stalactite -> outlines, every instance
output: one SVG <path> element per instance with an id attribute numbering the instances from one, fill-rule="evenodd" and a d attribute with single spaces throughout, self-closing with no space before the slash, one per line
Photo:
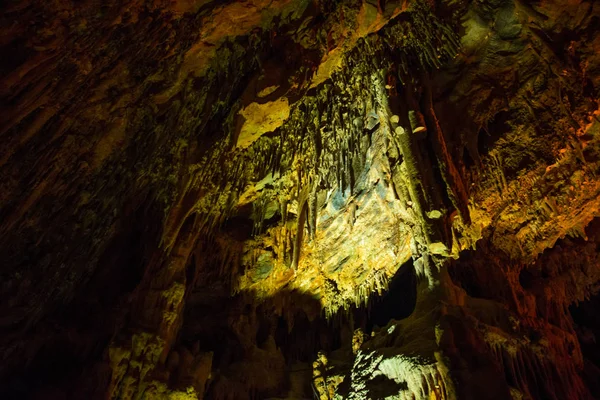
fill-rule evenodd
<path id="1" fill-rule="evenodd" d="M 422 184 L 423 180 L 418 163 L 412 141 L 409 134 L 401 127 L 392 125 L 396 133 L 395 137 L 398 141 L 403 156 L 404 164 L 408 177 L 408 189 L 413 205 L 421 219 L 424 227 L 426 227 L 426 240 L 429 244 L 435 242 L 439 234 L 436 234 L 436 230 L 429 222 L 426 218 L 425 214 L 432 206 L 427 204 L 427 200 L 423 196 Z"/>
<path id="2" fill-rule="evenodd" d="M 452 158 L 447 149 L 446 140 L 440 126 L 434 111 L 433 106 L 431 89 L 429 80 L 426 81 L 425 88 L 424 101 L 425 117 L 421 123 L 426 124 L 430 128 L 433 145 L 438 161 L 438 166 L 440 170 L 446 186 L 446 191 L 454 206 L 458 210 L 464 222 L 469 223 L 470 217 L 467 205 L 468 194 L 465 189 L 463 181 L 458 171 Z"/>
<path id="3" fill-rule="evenodd" d="M 308 212 L 308 203 L 306 199 L 302 199 L 302 202 L 299 201 L 299 212 L 297 225 L 296 232 L 296 237 L 293 248 L 293 254 L 292 267 L 295 271 L 297 269 L 301 253 L 301 249 L 303 242 L 304 230 Z"/>

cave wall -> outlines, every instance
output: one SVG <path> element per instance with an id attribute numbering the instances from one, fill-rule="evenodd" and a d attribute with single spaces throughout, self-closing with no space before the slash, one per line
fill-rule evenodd
<path id="1" fill-rule="evenodd" d="M 600 8 L 592 1 L 352 1 L 255 0 L 244 2 L 188 1 L 118 2 L 114 4 L 10 1 L 2 5 L 1 59 L 0 236 L 2 315 L 0 385 L 7 396 L 50 398 L 266 398 L 270 397 L 371 398 L 402 396 L 445 398 L 590 398 L 597 395 L 597 358 L 583 354 L 594 331 L 576 305 L 594 301 L 598 291 L 598 232 L 600 145 Z M 414 267 L 416 288 L 413 313 L 371 331 L 371 312 L 398 272 Z"/>

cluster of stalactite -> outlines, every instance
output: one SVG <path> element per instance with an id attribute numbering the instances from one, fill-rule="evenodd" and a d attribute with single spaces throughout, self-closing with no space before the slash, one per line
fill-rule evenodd
<path id="1" fill-rule="evenodd" d="M 423 85 L 422 78 L 431 68 L 438 68 L 456 55 L 459 44 L 451 26 L 437 18 L 429 7 L 419 3 L 378 34 L 361 39 L 353 49 L 344 55 L 343 69 L 332 74 L 331 79 L 318 87 L 308 90 L 301 99 L 292 105 L 289 119 L 275 132 L 261 136 L 250 148 L 242 152 L 230 152 L 227 145 L 217 146 L 203 165 L 196 185 L 206 188 L 208 196 L 198 206 L 203 224 L 210 230 L 221 225 L 237 212 L 236 207 L 238 198 L 250 185 L 268 177 L 270 183 L 259 190 L 258 197 L 253 203 L 254 235 L 263 232 L 266 205 L 276 203 L 283 227 L 289 218 L 298 220 L 296 230 L 285 230 L 286 249 L 293 254 L 282 256 L 297 265 L 304 227 L 308 226 L 308 239 L 314 239 L 318 206 L 323 205 L 323 196 L 318 193 L 334 189 L 351 195 L 365 188 L 357 187 L 360 175 L 364 170 L 369 148 L 374 154 L 387 149 L 371 148 L 372 133 L 381 124 L 389 124 L 388 96 L 403 92 L 403 96 L 416 96 L 409 87 L 402 86 L 405 81 Z M 400 164 L 402 156 L 394 129 L 388 141 L 395 142 L 388 146 L 388 156 L 394 164 Z M 227 141 L 233 137 L 233 115 L 238 111 L 234 108 L 224 128 L 230 132 Z M 396 170 L 396 181 L 406 181 L 404 172 Z M 408 197 L 406 182 L 397 189 Z M 217 163 L 227 162 L 228 168 L 216 168 Z M 440 163 L 447 161 L 440 153 Z M 407 71 L 411 72 L 409 81 Z M 421 178 L 414 175 L 413 180 Z"/>
<path id="2" fill-rule="evenodd" d="M 598 295 L 597 244 L 580 244 L 589 237 L 584 228 L 600 207 L 598 114 L 586 62 L 579 63 L 576 44 L 571 43 L 566 56 L 557 39 L 534 27 L 520 39 L 521 21 L 553 22 L 537 11 L 549 4 L 451 0 L 435 2 L 301 2 L 314 8 L 300 26 L 261 27 L 204 43 L 198 38 L 217 2 L 208 2 L 182 19 L 152 6 L 121 18 L 121 4 L 92 16 L 86 6 L 78 10 L 89 22 L 63 31 L 47 28 L 41 37 L 32 27 L 33 44 L 43 53 L 13 72 L 2 88 L 10 103 L 1 132 L 8 145 L 0 150 L 0 166 L 10 179 L 1 182 L 3 250 L 8 266 L 2 273 L 9 340 L 1 345 L 7 360 L 0 373 L 29 363 L 57 338 L 75 336 L 81 353 L 99 355 L 108 342 L 103 364 L 90 373 L 112 398 L 171 397 L 238 399 L 305 396 L 306 387 L 296 390 L 291 363 L 302 363 L 301 387 L 312 381 L 314 395 L 323 399 L 397 396 L 401 398 L 508 398 L 509 386 L 515 397 L 585 399 L 589 394 L 580 375 L 586 365 L 567 307 Z M 375 225 L 373 215 L 387 206 L 395 213 L 388 239 L 398 245 L 389 266 L 353 264 L 359 273 L 338 277 L 352 269 L 341 256 L 336 265 L 302 264 L 315 249 L 330 255 L 343 248 L 317 248 L 323 210 L 347 219 L 348 240 L 359 223 Z M 246 88 L 270 56 L 283 63 L 287 79 L 269 99 L 282 94 L 289 103 L 289 118 L 245 147 L 236 147 Z M 387 291 L 392 274 L 412 255 L 418 283 L 415 311 L 406 319 L 363 333 L 375 296 Z M 96 306 L 113 317 L 89 343 L 58 319 L 59 328 L 34 325 L 46 315 L 63 313 L 58 303 L 80 303 L 74 309 L 87 311 L 87 280 L 96 280 L 90 293 L 111 300 Z M 531 265 L 535 258 L 564 234 L 573 237 L 585 257 L 576 265 L 558 254 Z M 482 54 L 468 53 L 454 67 L 467 72 L 434 73 L 461 54 L 459 34 L 464 29 L 481 33 Z M 359 39 L 344 31 L 358 26 L 360 8 L 384 19 L 394 7 L 404 10 L 371 33 Z M 451 257 L 476 244 L 493 249 L 469 261 L 472 267 L 445 276 Z M 312 86 L 311 81 L 330 52 L 341 55 L 340 67 Z M 51 14 L 46 7 L 10 6 L 6 25 L 13 17 Z M 367 193 L 388 203 L 360 221 Z M 323 279 L 315 294 L 288 288 L 314 279 Z M 563 27 L 550 34 L 575 36 L 575 29 Z M 365 236 L 365 246 L 375 253 L 379 244 Z M 502 386 L 502 392 L 486 393 L 488 382 Z M 492 264 L 494 252 L 504 252 L 508 257 Z M 89 59 L 85 53 L 94 46 L 102 50 Z M 593 35 L 587 27 L 582 42 Z"/>

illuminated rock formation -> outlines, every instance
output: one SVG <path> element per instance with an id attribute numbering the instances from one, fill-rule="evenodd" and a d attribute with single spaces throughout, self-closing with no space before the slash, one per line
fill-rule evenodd
<path id="1" fill-rule="evenodd" d="M 0 152 L 0 313 L 0 398 L 222 399 L 591 399 L 600 397 L 599 313 L 600 259 L 600 5 L 591 0 L 559 1 L 477 0 L 340 0 L 158 1 L 145 2 L 9 2 L 1 5 Z"/>

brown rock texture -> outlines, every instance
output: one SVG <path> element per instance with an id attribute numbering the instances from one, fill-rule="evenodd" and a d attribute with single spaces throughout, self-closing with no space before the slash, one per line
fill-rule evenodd
<path id="1" fill-rule="evenodd" d="M 65 399 L 600 399 L 600 307 L 600 4 L 591 0 L 377 0 L 208 0 L 84 2 L 9 0 L 0 5 L 0 398 Z"/>

